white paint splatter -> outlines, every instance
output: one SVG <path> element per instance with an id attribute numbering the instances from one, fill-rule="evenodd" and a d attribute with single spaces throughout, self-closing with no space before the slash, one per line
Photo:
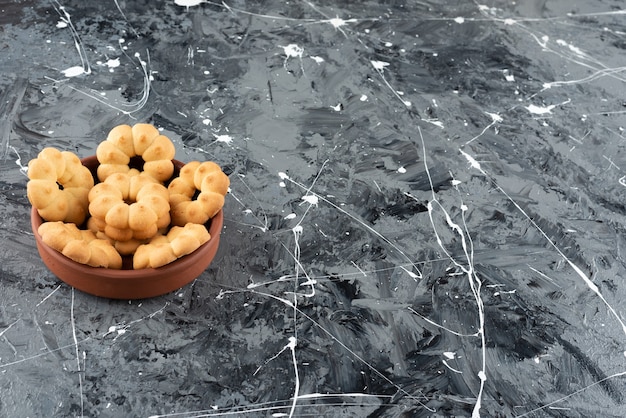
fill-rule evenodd
<path id="1" fill-rule="evenodd" d="M 331 25 L 337 29 L 341 27 L 341 26 L 345 26 L 348 23 L 353 23 L 357 21 L 357 20 L 353 18 L 354 19 L 345 20 L 338 17 L 332 19 L 330 19 L 329 22 Z"/>
<path id="2" fill-rule="evenodd" d="M 232 143 L 233 138 L 229 135 L 225 134 L 221 135 L 214 134 L 215 137 L 217 142 L 222 142 L 228 144 Z"/>
<path id="3" fill-rule="evenodd" d="M 176 5 L 188 8 L 190 7 L 197 6 L 204 2 L 206 0 L 175 0 L 174 2 Z"/>
<path id="4" fill-rule="evenodd" d="M 282 172 L 279 172 L 278 174 L 281 179 L 281 180 L 285 180 L 290 178 L 289 177 L 286 173 Z M 284 181 L 280 181 L 282 182 L 279 182 L 279 186 L 282 188 L 284 188 L 286 187 L 286 183 Z"/>
<path id="5" fill-rule="evenodd" d="M 576 54 L 580 56 L 586 56 L 587 54 L 579 48 L 573 45 L 568 43 L 565 41 L 561 39 L 557 39 L 555 42 L 559 45 L 561 46 L 565 46 L 569 49 Z"/>
<path id="6" fill-rule="evenodd" d="M 481 166 L 473 157 L 462 150 L 459 150 L 462 155 L 467 159 L 471 166 L 472 167 L 484 173 L 481 167 Z"/>
<path id="7" fill-rule="evenodd" d="M 437 119 L 424 119 L 424 121 L 430 123 L 443 129 L 444 127 L 444 126 L 443 122 L 442 122 Z M 410 105 L 410 102 L 409 103 Z"/>
<path id="8" fill-rule="evenodd" d="M 333 110 L 338 112 L 342 110 L 343 109 L 343 105 L 340 103 L 335 106 L 330 106 Z"/>
<path id="9" fill-rule="evenodd" d="M 459 24 L 463 24 L 465 22 L 465 18 L 461 17 L 458 17 L 454 19 L 455 22 Z"/>
<path id="10" fill-rule="evenodd" d="M 397 169 L 397 172 L 403 174 L 407 172 L 406 168 L 402 166 Z"/>
<path id="11" fill-rule="evenodd" d="M 383 71 L 385 67 L 389 66 L 390 65 L 388 62 L 373 60 L 372 59 L 371 63 L 375 69 L 379 71 Z"/>
<path id="12" fill-rule="evenodd" d="M 412 104 L 410 101 L 402 99 L 403 92 L 399 92 L 392 88 L 390 84 L 386 79 L 383 72 L 385 67 L 390 65 L 388 62 L 373 60 L 370 61 L 373 66 L 379 73 L 386 85 L 392 90 L 394 94 L 406 107 L 410 107 Z"/>
<path id="13" fill-rule="evenodd" d="M 515 80 L 515 79 L 514 75 L 509 72 L 509 70 L 504 70 L 503 73 L 506 81 L 510 82 L 514 82 Z"/>
<path id="14" fill-rule="evenodd" d="M 526 109 L 531 113 L 541 115 L 550 114 L 552 110 L 557 106 L 555 105 L 551 105 L 543 107 L 534 105 L 535 104 L 530 104 L 532 105 L 526 106 Z"/>
<path id="15" fill-rule="evenodd" d="M 283 48 L 285 55 L 289 58 L 293 57 L 302 58 L 303 53 L 305 49 L 301 47 L 296 44 L 289 44 Z"/>
<path id="16" fill-rule="evenodd" d="M 313 195 L 306 195 L 302 197 L 302 200 L 310 204 L 311 205 L 316 205 L 319 203 L 319 199 L 317 196 Z"/>
<path id="17" fill-rule="evenodd" d="M 493 122 L 495 123 L 499 123 L 503 121 L 503 118 L 499 115 L 495 113 L 485 112 L 485 113 L 491 117 Z"/>
<path id="18" fill-rule="evenodd" d="M 115 58 L 117 59 L 109 59 L 105 64 L 110 68 L 116 68 L 120 66 L 120 62 L 119 58 Z"/>
<path id="19" fill-rule="evenodd" d="M 62 71 L 63 74 L 67 77 L 75 77 L 86 73 L 85 69 L 81 66 L 73 66 Z"/>

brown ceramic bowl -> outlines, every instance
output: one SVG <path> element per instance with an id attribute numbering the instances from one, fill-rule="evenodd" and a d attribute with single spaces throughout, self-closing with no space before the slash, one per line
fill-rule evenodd
<path id="1" fill-rule="evenodd" d="M 196 278 L 209 266 L 216 254 L 219 245 L 220 235 L 223 224 L 223 213 L 221 209 L 206 225 L 211 237 L 209 241 L 204 244 L 192 253 L 162 267 L 136 270 L 132 270 L 132 260 L 128 259 L 124 260 L 124 268 L 120 270 L 93 267 L 78 263 L 66 257 L 61 253 L 46 245 L 37 231 L 43 220 L 34 207 L 31 211 L 31 224 L 39 253 L 45 265 L 61 280 L 77 289 L 93 295 L 115 299 L 140 299 L 153 297 L 169 293 L 186 285 Z M 83 164 L 95 173 L 98 163 L 96 156 L 92 156 L 82 159 Z M 174 160 L 176 174 L 185 163 Z"/>

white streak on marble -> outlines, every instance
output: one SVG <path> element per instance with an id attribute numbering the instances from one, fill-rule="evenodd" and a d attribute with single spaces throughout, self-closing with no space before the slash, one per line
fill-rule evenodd
<path id="1" fill-rule="evenodd" d="M 364 365 L 383 380 L 394 387 L 400 393 L 427 410 L 431 412 L 436 412 L 436 409 L 432 408 L 425 404 L 413 394 L 409 393 L 376 368 L 348 346 L 344 343 L 327 329 L 322 326 L 313 318 L 306 313 L 302 311 L 294 304 L 288 300 L 272 294 L 260 292 L 253 290 L 246 290 L 255 294 L 268 297 L 283 303 L 287 306 L 292 308 L 300 315 L 304 317 L 336 343 L 344 349 L 353 357 Z M 221 290 L 216 299 L 221 299 L 228 294 L 239 293 L 239 291 L 225 290 Z M 289 345 L 264 363 L 267 364 L 287 349 Z M 297 340 L 293 341 L 294 348 Z M 292 355 L 296 354 L 292 350 Z"/>
<path id="2" fill-rule="evenodd" d="M 75 291 L 72 287 L 71 292 L 70 319 L 75 351 L 77 367 L 77 372 L 79 385 L 80 399 L 80 407 L 81 415 L 79 416 L 84 416 L 84 403 L 83 386 L 82 375 L 84 368 L 81 368 L 80 356 L 78 346 L 79 348 L 79 343 L 77 338 L 76 329 L 74 309 L 75 305 Z"/>
<path id="3" fill-rule="evenodd" d="M 23 165 L 22 163 L 21 156 L 16 148 L 12 146 L 8 147 L 15 153 L 17 158 L 15 161 L 16 165 L 20 166 L 20 172 L 25 175 L 27 175 L 28 167 L 28 165 Z"/>
<path id="4" fill-rule="evenodd" d="M 461 374 L 462 374 L 462 371 L 459 370 L 450 366 L 447 360 L 442 360 L 442 362 L 447 368 L 456 373 Z"/>
<path id="5" fill-rule="evenodd" d="M 44 303 L 44 302 L 60 289 L 61 285 L 60 283 L 58 286 L 42 299 L 36 306 L 37 307 Z"/>
<path id="6" fill-rule="evenodd" d="M 260 225 L 245 224 L 247 225 L 259 229 L 263 232 L 267 232 L 269 225 L 269 221 L 267 215 L 265 211 L 261 210 L 263 219 L 253 213 L 254 218 L 257 219 Z M 232 189 L 232 182 L 229 191 L 228 196 L 230 196 L 245 209 L 248 209 L 244 203 Z M 254 196 L 254 194 L 246 182 L 244 181 L 243 176 L 235 176 L 249 193 Z M 259 203 L 257 198 L 255 197 L 257 203 Z"/>
<path id="7" fill-rule="evenodd" d="M 82 71 L 79 71 L 77 67 L 74 66 L 62 71 L 66 77 L 74 77 L 83 74 L 91 74 L 91 69 L 87 55 L 79 35 L 71 20 L 71 15 L 66 10 L 57 0 L 53 0 L 52 4 L 59 15 L 61 20 L 66 25 L 64 26 L 70 29 L 81 63 L 80 67 Z"/>
<path id="8" fill-rule="evenodd" d="M 530 416 L 535 416 L 536 413 L 546 408 L 551 409 L 563 409 L 567 410 L 570 408 L 558 408 L 553 405 L 555 405 L 562 402 L 587 390 L 598 385 L 600 385 L 605 382 L 619 377 L 626 376 L 626 371 L 622 371 L 611 375 L 601 379 L 581 388 L 567 395 L 553 401 L 531 410 L 519 415 L 516 415 L 516 418 L 520 418 Z"/>
<path id="9" fill-rule="evenodd" d="M 367 277 L 367 274 L 353 261 L 351 261 L 351 264 L 365 277 Z"/>
<path id="10" fill-rule="evenodd" d="M 603 77 L 610 76 L 617 76 L 622 73 L 626 72 L 626 66 L 620 66 L 622 67 L 609 68 L 605 68 L 599 69 L 591 74 L 585 77 L 577 79 L 571 80 L 562 80 L 550 82 L 546 82 L 542 85 L 544 90 L 549 89 L 553 87 L 562 86 L 582 84 L 588 83 L 596 80 Z"/>
<path id="11" fill-rule="evenodd" d="M 359 218 L 353 215 L 341 207 L 341 205 L 337 204 L 326 198 L 318 194 L 314 194 L 318 197 L 318 200 L 324 202 L 350 218 L 359 224 L 364 228 L 375 236 L 382 240 L 396 252 L 406 259 L 413 268 L 417 271 L 417 275 L 420 279 L 423 277 L 421 271 L 408 255 L 403 252 L 399 246 L 395 244 L 386 237 Z M 305 186 L 289 178 L 288 177 L 289 182 L 302 188 L 306 188 Z M 411 196 L 408 193 L 407 196 Z M 412 195 L 411 197 L 415 199 Z"/>
<path id="12" fill-rule="evenodd" d="M 486 131 L 497 124 L 502 122 L 504 120 L 503 119 L 500 115 L 495 113 L 485 112 L 488 116 L 490 116 L 492 120 L 490 124 L 485 127 L 480 133 L 472 138 L 466 142 L 465 141 L 465 145 L 467 145 L 484 135 Z"/>
<path id="13" fill-rule="evenodd" d="M 114 104 L 106 100 L 105 95 L 89 92 L 76 88 L 71 85 L 67 87 L 106 106 L 127 115 L 131 115 L 136 112 L 140 111 L 147 103 L 151 89 L 151 77 L 148 72 L 149 52 L 146 51 L 148 62 L 141 59 L 141 55 L 137 52 L 135 55 L 141 67 L 144 76 L 142 96 L 134 103 L 129 103 L 123 102 Z M 65 82 L 62 80 L 57 80 L 47 76 L 45 78 L 59 84 Z M 79 71 L 77 68 L 71 71 Z"/>
<path id="14" fill-rule="evenodd" d="M 9 330 L 18 322 L 21 320 L 19 319 L 16 320 L 10 324 L 5 328 L 1 331 L 0 332 L 0 336 L 2 336 Z"/>
<path id="15" fill-rule="evenodd" d="M 622 320 L 621 316 L 617 311 L 606 299 L 597 286 L 582 269 L 571 260 L 550 237 L 518 203 L 488 174 L 476 163 L 471 165 L 477 169 L 491 181 L 491 182 L 516 208 L 533 226 L 547 240 L 550 245 L 559 255 L 575 272 L 583 281 L 587 286 L 604 304 L 609 310 L 621 327 L 622 331 L 626 337 L 626 323 Z M 461 151 L 469 160 L 476 161 L 465 152 Z"/>
<path id="16" fill-rule="evenodd" d="M 462 214 L 462 227 L 453 221 L 449 213 L 438 199 L 435 190 L 427 161 L 427 156 L 424 138 L 420 127 L 418 125 L 418 129 L 423 151 L 423 163 L 429 181 L 431 192 L 431 199 L 427 205 L 429 217 L 435 237 L 440 248 L 449 260 L 466 276 L 475 301 L 478 315 L 477 335 L 480 339 L 481 361 L 480 360 L 481 368 L 478 372 L 478 376 L 480 380 L 480 384 L 474 407 L 472 413 L 472 418 L 479 418 L 482 402 L 482 397 L 486 380 L 486 351 L 485 318 L 484 304 L 482 299 L 481 290 L 482 282 L 476 274 L 474 266 L 474 253 L 473 242 L 466 223 L 465 214 L 468 209 L 464 203 L 461 204 Z M 447 225 L 459 238 L 463 251 L 463 261 L 458 260 L 447 250 L 435 225 L 434 216 L 434 204 L 441 210 Z"/>

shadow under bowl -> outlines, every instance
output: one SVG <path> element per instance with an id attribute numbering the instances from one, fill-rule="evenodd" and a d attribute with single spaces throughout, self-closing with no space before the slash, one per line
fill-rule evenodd
<path id="1" fill-rule="evenodd" d="M 124 266 L 121 270 L 93 267 L 73 261 L 44 243 L 38 232 L 39 227 L 44 221 L 33 206 L 31 212 L 31 224 L 40 256 L 48 269 L 64 282 L 73 287 L 82 291 L 96 296 L 114 299 L 141 299 L 154 297 L 169 293 L 186 285 L 202 274 L 211 263 L 217 253 L 223 222 L 223 210 L 219 211 L 206 225 L 211 239 L 192 253 L 162 267 L 133 270 L 131 257 L 124 259 Z M 94 155 L 81 160 L 83 164 L 94 173 L 99 163 Z M 175 175 L 185 164 L 174 159 Z"/>

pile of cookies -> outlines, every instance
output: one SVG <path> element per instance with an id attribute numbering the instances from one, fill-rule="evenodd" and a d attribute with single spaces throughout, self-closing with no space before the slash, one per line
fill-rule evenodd
<path id="1" fill-rule="evenodd" d="M 95 178 L 75 154 L 49 147 L 42 150 L 37 157 L 29 162 L 27 192 L 28 199 L 44 220 L 38 231 L 45 243 L 74 261 L 96 267 L 121 269 L 123 256 L 132 257 L 134 269 L 160 267 L 194 251 L 210 239 L 205 223 L 221 210 L 230 184 L 228 177 L 216 163 L 193 161 L 184 165 L 177 176 L 173 178 L 175 149 L 171 140 L 149 124 L 141 124 L 116 126 L 97 147 L 96 156 L 99 163 Z"/>

